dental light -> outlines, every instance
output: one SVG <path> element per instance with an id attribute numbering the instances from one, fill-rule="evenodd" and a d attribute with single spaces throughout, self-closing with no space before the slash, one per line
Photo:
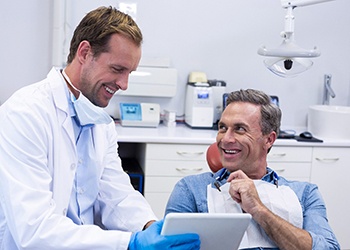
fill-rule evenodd
<path id="1" fill-rule="evenodd" d="M 281 0 L 281 4 L 283 8 L 287 9 L 287 13 L 285 17 L 285 30 L 281 32 L 281 36 L 283 39 L 282 44 L 277 48 L 273 49 L 269 49 L 263 46 L 258 49 L 258 54 L 269 58 L 265 59 L 264 63 L 267 68 L 275 74 L 282 77 L 293 77 L 309 69 L 313 64 L 313 63 L 309 58 L 317 57 L 321 54 L 315 45 L 314 49 L 307 50 L 300 47 L 294 42 L 294 20 L 293 9 L 297 7 L 305 6 L 334 0 Z"/>

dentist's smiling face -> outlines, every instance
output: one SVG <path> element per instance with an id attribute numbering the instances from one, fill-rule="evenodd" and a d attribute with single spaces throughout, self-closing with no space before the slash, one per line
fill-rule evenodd
<path id="1" fill-rule="evenodd" d="M 93 56 L 90 45 L 87 41 L 83 41 L 82 50 L 86 49 L 85 56 L 80 58 L 81 68 L 81 72 L 79 86 L 76 87 L 94 104 L 101 107 L 106 107 L 117 90 L 126 90 L 128 86 L 128 82 L 129 74 L 136 69 L 141 57 L 141 48 L 124 36 L 117 34 L 111 36 L 109 43 L 109 51 L 102 53 L 96 57 Z"/>
<path id="2" fill-rule="evenodd" d="M 241 169 L 243 171 L 252 179 L 260 179 L 266 172 L 266 160 L 267 150 L 271 145 L 269 142 L 268 135 L 264 136 L 262 133 L 260 124 L 261 120 L 260 106 L 245 102 L 233 102 L 228 105 L 223 112 L 219 124 L 219 130 L 217 136 L 217 141 L 223 166 L 231 172 Z"/>

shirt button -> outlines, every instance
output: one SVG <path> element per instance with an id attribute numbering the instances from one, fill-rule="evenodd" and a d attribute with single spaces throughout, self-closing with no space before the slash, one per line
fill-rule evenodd
<path id="1" fill-rule="evenodd" d="M 72 169 L 70 170 L 75 170 L 76 166 L 74 162 L 73 164 L 71 164 L 70 168 Z"/>

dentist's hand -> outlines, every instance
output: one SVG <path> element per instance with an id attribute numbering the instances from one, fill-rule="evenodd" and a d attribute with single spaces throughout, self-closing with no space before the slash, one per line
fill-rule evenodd
<path id="1" fill-rule="evenodd" d="M 163 225 L 163 219 L 154 223 L 144 231 L 140 231 L 132 234 L 129 244 L 129 250 L 157 250 L 161 249 L 164 250 L 168 249 L 177 250 L 196 250 L 200 248 L 200 242 L 198 234 L 185 234 L 166 236 L 160 235 L 161 230 Z"/>

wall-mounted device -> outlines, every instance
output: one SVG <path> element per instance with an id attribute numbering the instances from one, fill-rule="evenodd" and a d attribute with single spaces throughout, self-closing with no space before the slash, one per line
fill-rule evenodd
<path id="1" fill-rule="evenodd" d="M 122 126 L 145 127 L 158 127 L 160 120 L 160 105 L 155 103 L 120 103 L 120 112 L 121 124 Z"/>
<path id="2" fill-rule="evenodd" d="M 177 85 L 177 69 L 173 68 L 157 67 L 138 67 L 137 70 L 132 72 L 129 77 L 129 82 L 128 89 L 124 91 L 118 91 L 116 94 L 118 95 L 133 96 L 140 96 L 163 97 L 174 97 L 176 93 Z"/>
<path id="3" fill-rule="evenodd" d="M 189 81 L 187 85 L 186 97 L 185 114 L 185 123 L 192 128 L 212 128 L 213 126 L 214 109 L 213 108 L 213 93 L 212 88 L 208 82 L 204 73 L 200 72 L 192 72 L 189 77 Z M 190 82 L 195 81 L 197 82 Z"/>

